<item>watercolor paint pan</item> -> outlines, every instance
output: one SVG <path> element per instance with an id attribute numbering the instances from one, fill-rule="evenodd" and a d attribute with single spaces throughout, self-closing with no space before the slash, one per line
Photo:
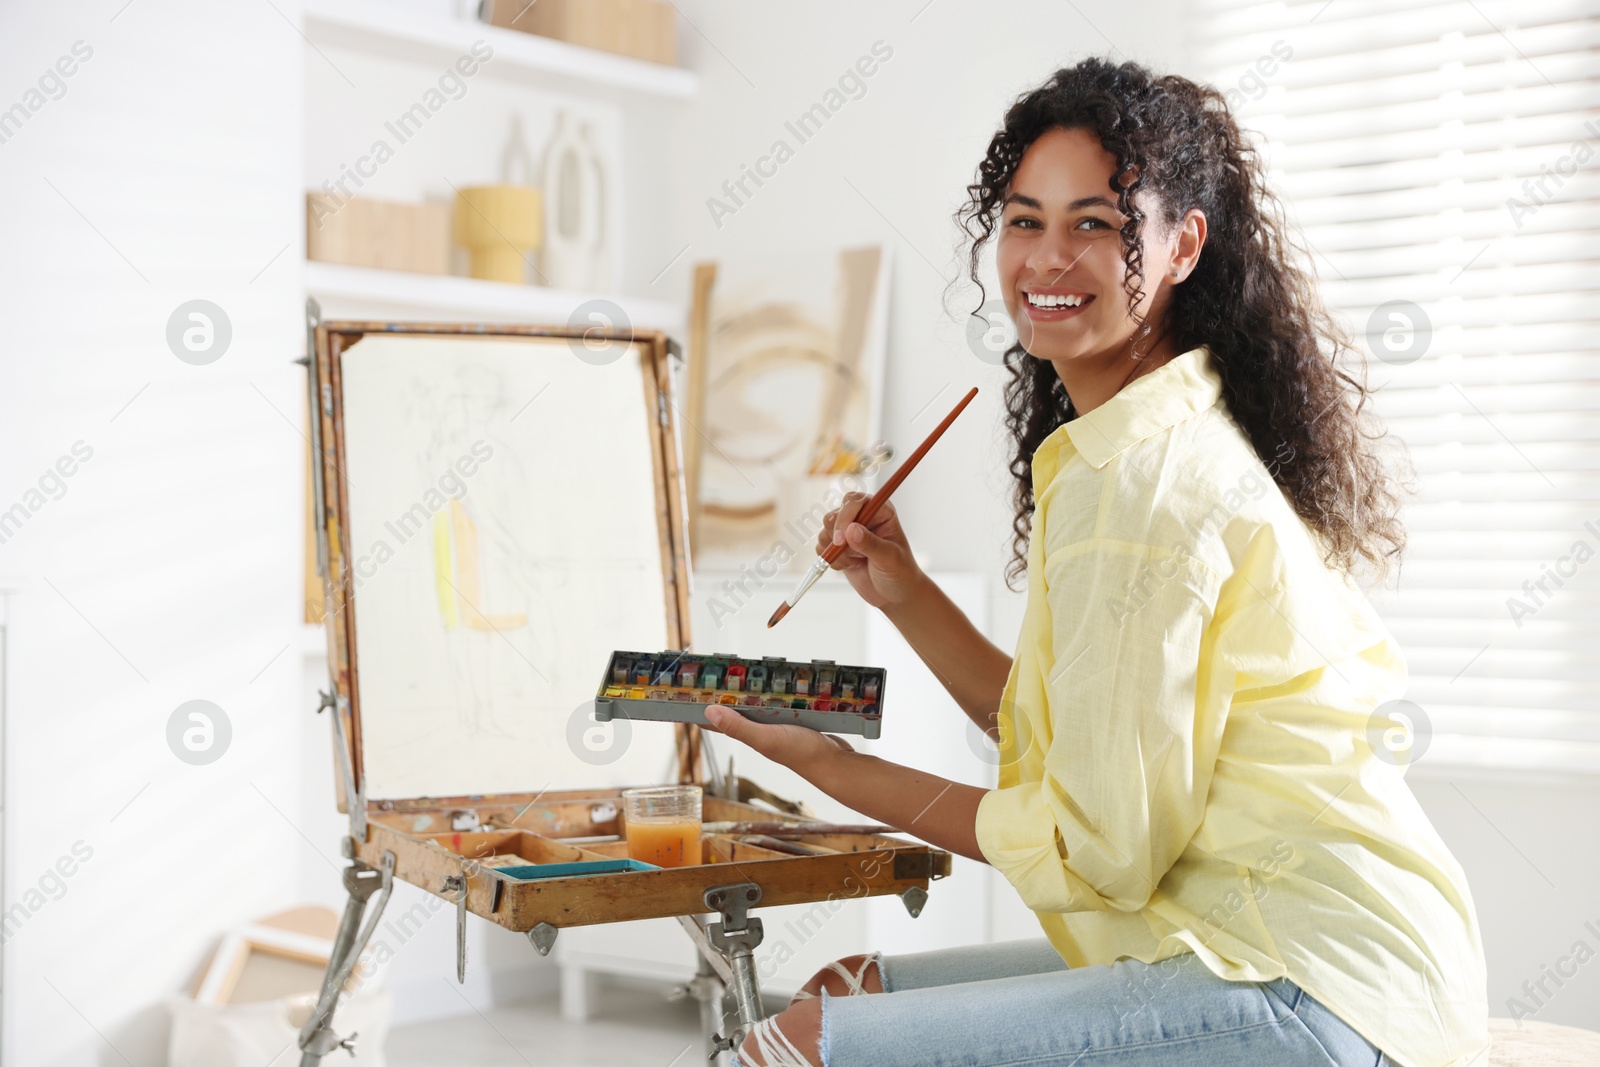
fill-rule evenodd
<path id="1" fill-rule="evenodd" d="M 871 740 L 880 736 L 886 676 L 885 669 L 838 664 L 831 660 L 790 661 L 781 657 L 742 657 L 671 650 L 654 653 L 617 650 L 612 655 L 595 698 L 596 720 L 604 722 L 616 718 L 707 724 L 703 706 L 714 703 L 731 705 L 753 721 L 799 725 L 822 732 L 855 734 Z"/>
<path id="2" fill-rule="evenodd" d="M 525 864 L 495 868 L 500 875 L 520 881 L 588 875 L 640 871 L 660 870 L 660 866 L 627 858 L 608 858 L 604 859 L 563 863 Z"/>

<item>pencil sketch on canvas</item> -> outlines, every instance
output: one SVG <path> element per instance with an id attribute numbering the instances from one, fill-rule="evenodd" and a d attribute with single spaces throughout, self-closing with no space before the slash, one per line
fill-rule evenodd
<path id="1" fill-rule="evenodd" d="M 603 367 L 575 359 L 565 341 L 540 338 L 377 336 L 360 339 L 342 358 L 350 540 L 364 768 L 368 799 L 528 791 L 656 780 L 673 754 L 671 728 L 619 736 L 587 718 L 588 704 L 613 649 L 663 647 L 667 640 L 663 564 L 648 410 L 637 350 Z"/>

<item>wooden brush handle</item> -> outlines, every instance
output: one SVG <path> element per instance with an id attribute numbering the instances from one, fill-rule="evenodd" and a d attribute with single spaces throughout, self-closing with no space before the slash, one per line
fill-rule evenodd
<path id="1" fill-rule="evenodd" d="M 911 472 L 929 450 L 978 392 L 977 387 L 973 387 L 918 447 L 874 494 L 852 521 L 865 524 L 870 520 Z M 821 559 L 830 564 L 845 550 L 845 543 L 831 544 L 822 554 Z"/>

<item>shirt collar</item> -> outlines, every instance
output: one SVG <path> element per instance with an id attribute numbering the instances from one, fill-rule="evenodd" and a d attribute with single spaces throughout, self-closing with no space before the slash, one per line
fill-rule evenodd
<path id="1" fill-rule="evenodd" d="M 1175 425 L 1215 404 L 1221 393 L 1221 381 L 1207 347 L 1200 346 L 1184 352 L 1148 374 L 1134 380 L 1099 407 L 1064 424 L 1051 435 L 1068 437 L 1079 454 L 1097 470 L 1128 448 Z"/>

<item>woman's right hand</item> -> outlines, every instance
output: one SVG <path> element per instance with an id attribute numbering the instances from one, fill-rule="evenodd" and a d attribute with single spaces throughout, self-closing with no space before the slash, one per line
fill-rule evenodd
<path id="1" fill-rule="evenodd" d="M 820 555 L 840 538 L 845 548 L 830 566 L 842 573 L 866 602 L 881 609 L 891 608 L 909 600 L 925 576 L 916 563 L 892 503 L 885 502 L 865 525 L 854 520 L 870 498 L 864 493 L 852 492 L 846 494 L 839 508 L 825 514 L 817 543 L 817 551 Z"/>

